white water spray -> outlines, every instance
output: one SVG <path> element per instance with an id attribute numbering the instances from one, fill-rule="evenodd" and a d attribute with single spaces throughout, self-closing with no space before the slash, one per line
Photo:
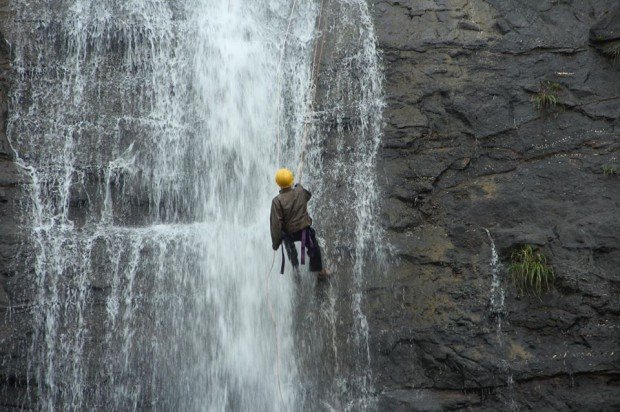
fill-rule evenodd
<path id="1" fill-rule="evenodd" d="M 496 319 L 496 331 L 499 343 L 502 344 L 502 320 L 505 315 L 505 293 L 502 285 L 501 272 L 503 268 L 499 259 L 495 244 L 489 230 L 485 228 L 488 237 L 491 245 L 491 259 L 490 263 L 492 276 L 490 298 L 490 307 L 492 316 Z"/>
<path id="2" fill-rule="evenodd" d="M 289 23 L 290 3 L 284 0 L 264 1 L 65 0 L 54 2 L 13 0 L 17 24 L 12 36 L 18 80 L 15 86 L 8 132 L 19 163 L 31 176 L 23 223 L 29 229 L 34 288 L 33 337 L 29 359 L 30 403 L 39 409 L 188 410 L 280 410 L 275 363 L 278 355 L 284 404 L 292 409 L 303 404 L 298 359 L 304 355 L 293 346 L 293 283 L 290 275 L 271 282 L 270 296 L 278 318 L 274 329 L 262 291 L 271 256 L 267 222 L 274 185 L 276 127 L 281 124 L 290 166 L 296 163 L 307 103 L 318 4 L 298 4 L 284 53 L 281 49 Z M 375 66 L 352 91 L 359 98 L 360 142 L 351 160 L 340 153 L 339 167 L 352 169 L 350 185 L 362 196 L 354 197 L 356 226 L 353 283 L 356 346 L 366 353 L 360 375 L 363 382 L 369 381 L 368 329 L 361 309 L 363 268 L 373 234 L 364 229 L 374 213 L 374 160 L 380 131 L 380 84 L 368 12 L 350 14 L 363 17 L 364 42 L 350 64 Z M 313 182 L 320 182 L 322 168 L 313 168 Z M 342 6 L 366 8 L 363 2 L 342 2 Z M 278 118 L 277 101 L 281 101 L 282 119 Z M 280 354 L 275 351 L 276 333 L 280 343 Z M 311 144 L 322 144 L 319 133 Z M 281 95 L 273 86 L 281 81 Z"/>
<path id="3" fill-rule="evenodd" d="M 495 243 L 489 230 L 484 228 L 490 242 L 491 248 L 491 259 L 490 263 L 492 275 L 490 305 L 491 316 L 495 319 L 496 325 L 496 334 L 500 351 L 505 353 L 504 340 L 504 333 L 502 329 L 502 321 L 506 315 L 505 298 L 505 292 L 502 286 L 502 275 L 503 267 L 499 259 Z M 499 368 L 506 376 L 506 384 L 508 392 L 508 406 L 511 411 L 517 410 L 516 402 L 514 398 L 514 382 L 512 372 L 508 361 L 504 354 L 499 360 Z"/>
<path id="4" fill-rule="evenodd" d="M 326 348 L 334 362 L 332 398 L 345 402 L 336 409 L 361 410 L 374 409 L 375 393 L 370 345 L 371 332 L 364 310 L 364 297 L 367 277 L 373 273 L 383 275 L 385 256 L 384 236 L 377 218 L 379 192 L 375 174 L 377 153 L 381 137 L 384 103 L 382 84 L 383 76 L 379 62 L 373 25 L 367 2 L 363 0 L 326 1 L 329 16 L 324 39 L 330 51 L 326 54 L 318 84 L 321 91 L 318 95 L 313 118 L 318 120 L 312 130 L 307 174 L 312 186 L 323 200 L 315 209 L 320 233 L 326 233 L 326 248 L 337 277 L 338 289 L 329 291 L 328 304 L 320 304 L 323 317 L 316 322 L 325 322 L 327 329 L 332 328 L 331 337 L 326 333 L 321 340 L 329 340 L 336 333 L 349 344 L 339 347 L 335 343 Z M 352 294 L 347 308 L 335 304 L 336 297 L 332 295 L 345 288 Z M 348 330 L 335 332 L 343 317 L 350 323 Z"/>

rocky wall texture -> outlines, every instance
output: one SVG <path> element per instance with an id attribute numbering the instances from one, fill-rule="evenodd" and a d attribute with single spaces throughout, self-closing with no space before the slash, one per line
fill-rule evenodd
<path id="1" fill-rule="evenodd" d="M 14 161 L 14 154 L 7 138 L 7 123 L 11 85 L 15 74 L 11 68 L 11 48 L 7 38 L 13 17 L 8 0 L 0 0 L 0 410 L 9 410 L 20 409 L 20 399 L 24 399 L 27 384 L 26 379 L 27 351 L 30 333 L 28 326 L 30 317 L 28 309 L 24 303 L 23 295 L 28 288 L 27 282 L 28 274 L 23 261 L 22 254 L 26 240 L 21 220 L 20 205 L 23 199 L 22 185 L 27 183 L 27 178 Z"/>
<path id="2" fill-rule="evenodd" d="M 9 92 L 11 77 L 10 48 L 5 36 L 6 32 L 5 28 L 8 16 L 8 1 L 1 1 L 0 6 L 0 219 L 0 276 L 5 277 L 9 275 L 9 265 L 16 251 L 14 247 L 15 241 L 17 218 L 16 209 L 16 201 L 19 196 L 18 184 L 20 180 L 20 175 L 17 167 L 13 161 L 13 154 L 6 135 L 6 127 L 8 111 Z M 8 304 L 4 290 L 0 287 L 0 307 Z M 3 278 L 1 284 L 6 280 Z"/>
<path id="3" fill-rule="evenodd" d="M 374 18 L 384 65 L 387 105 L 379 177 L 385 193 L 383 216 L 396 257 L 393 271 L 369 281 L 366 304 L 373 344 L 373 368 L 381 394 L 379 408 L 394 410 L 490 409 L 553 410 L 617 410 L 620 406 L 620 269 L 620 177 L 609 172 L 620 167 L 620 63 L 610 50 L 620 38 L 620 7 L 614 0 L 405 0 L 374 2 Z M 535 246 L 546 255 L 558 278 L 554 289 L 541 297 L 518 297 L 509 277 L 510 252 L 527 243 Z M 497 273 L 501 283 L 492 306 L 492 241 L 496 246 L 502 266 Z M 545 92 L 558 101 L 537 109 L 536 101 Z M 505 305 L 498 301 L 505 292 Z"/>

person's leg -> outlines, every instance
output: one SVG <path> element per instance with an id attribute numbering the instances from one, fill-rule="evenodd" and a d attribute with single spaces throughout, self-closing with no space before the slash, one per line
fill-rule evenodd
<path id="1" fill-rule="evenodd" d="M 292 237 L 288 235 L 284 236 L 283 237 L 283 241 L 289 260 L 294 268 L 298 268 L 299 264 L 298 256 L 296 248 L 294 244 L 294 241 Z"/>
<path id="2" fill-rule="evenodd" d="M 309 227 L 308 230 L 310 238 L 312 242 L 313 246 L 308 248 L 308 254 L 310 258 L 310 271 L 315 272 L 323 272 L 323 266 L 321 252 L 320 247 L 317 241 L 315 232 L 313 228 Z"/>
<path id="3" fill-rule="evenodd" d="M 300 242 L 302 239 L 302 230 L 295 232 L 290 235 L 290 239 L 291 238 L 293 242 Z"/>

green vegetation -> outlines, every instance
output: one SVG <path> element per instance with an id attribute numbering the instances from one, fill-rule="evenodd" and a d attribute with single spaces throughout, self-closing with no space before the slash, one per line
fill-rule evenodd
<path id="1" fill-rule="evenodd" d="M 617 175 L 617 171 L 616 167 L 608 165 L 603 165 L 602 167 L 602 171 L 605 176 L 611 177 Z"/>
<path id="2" fill-rule="evenodd" d="M 547 264 L 546 258 L 542 253 L 535 251 L 531 245 L 525 245 L 511 253 L 511 263 L 509 269 L 513 282 L 517 290 L 518 295 L 521 296 L 530 293 L 540 298 L 543 293 L 549 291 L 553 285 L 555 280 L 555 275 L 552 267 Z"/>
<path id="3" fill-rule="evenodd" d="M 533 103 L 538 110 L 546 109 L 554 107 L 558 104 L 558 100 L 557 93 L 562 90 L 561 84 L 555 82 L 545 81 L 540 83 L 539 92 L 535 94 L 532 98 Z"/>
<path id="4" fill-rule="evenodd" d="M 558 92 L 562 90 L 562 86 L 560 83 L 547 81 L 548 82 L 545 82 L 547 88 L 548 88 L 553 91 Z"/>
<path id="5" fill-rule="evenodd" d="M 614 41 L 603 47 L 603 54 L 604 54 L 612 58 L 614 62 L 616 62 L 620 61 L 620 40 L 616 40 L 618 41 Z"/>

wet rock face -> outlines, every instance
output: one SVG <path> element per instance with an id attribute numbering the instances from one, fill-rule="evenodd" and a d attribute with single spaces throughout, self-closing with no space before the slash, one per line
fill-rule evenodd
<path id="1" fill-rule="evenodd" d="M 23 230 L 20 226 L 20 202 L 22 198 L 22 185 L 28 181 L 14 161 L 13 153 L 6 135 L 6 124 L 8 113 L 8 98 L 12 77 L 10 47 L 4 38 L 12 18 L 8 0 L 0 0 L 0 360 L 0 409 L 5 410 L 18 407 L 17 399 L 24 399 L 27 385 L 25 373 L 27 361 L 27 350 L 30 331 L 28 326 L 30 317 L 23 303 L 24 295 L 28 293 L 29 288 L 22 252 L 25 239 Z"/>
<path id="2" fill-rule="evenodd" d="M 396 256 L 392 272 L 369 280 L 366 304 L 372 338 L 374 368 L 382 408 L 401 410 L 431 410 L 469 408 L 496 409 L 513 403 L 520 408 L 611 410 L 620 407 L 620 316 L 620 218 L 620 177 L 604 174 L 603 168 L 620 168 L 620 66 L 603 49 L 617 39 L 620 10 L 615 1 L 466 0 L 404 1 L 374 1 L 374 20 L 385 69 L 386 119 L 378 178 L 384 189 L 383 220 Z M 541 298 L 518 297 L 507 272 L 511 251 L 522 244 L 534 244 L 546 255 L 558 276 L 555 289 Z M 503 264 L 499 274 L 506 297 L 504 311 L 491 310 L 491 244 L 484 228 L 489 230 Z M 543 93 L 552 94 L 556 103 L 537 106 Z"/>
<path id="3" fill-rule="evenodd" d="M 20 174 L 13 160 L 13 154 L 6 135 L 6 127 L 8 104 L 8 96 L 10 84 L 10 54 L 8 46 L 2 34 L 4 32 L 1 28 L 6 24 L 8 1 L 0 1 L 0 277 L 8 275 L 8 264 L 15 252 L 13 246 L 14 240 L 12 239 L 16 233 L 16 222 L 15 205 L 18 190 L 17 186 L 21 179 Z M 2 303 L 2 288 L 0 288 L 0 306 Z"/>

